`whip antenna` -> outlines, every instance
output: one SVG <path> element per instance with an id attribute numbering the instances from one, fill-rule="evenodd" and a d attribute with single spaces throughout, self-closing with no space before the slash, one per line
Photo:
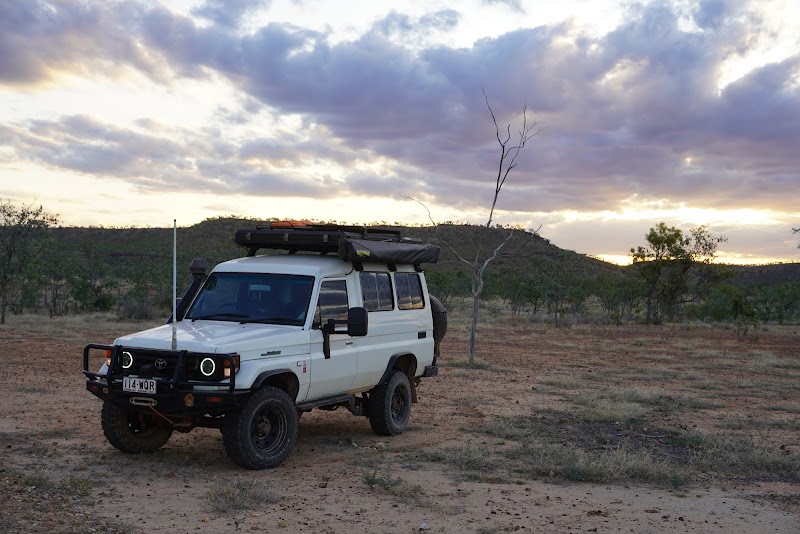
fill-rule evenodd
<path id="1" fill-rule="evenodd" d="M 177 231 L 176 218 L 173 221 L 173 273 L 172 296 L 172 350 L 175 351 L 177 350 L 177 301 Z"/>

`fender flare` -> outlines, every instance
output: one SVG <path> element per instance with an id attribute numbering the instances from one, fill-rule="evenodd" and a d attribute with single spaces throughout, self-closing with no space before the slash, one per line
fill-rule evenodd
<path id="1" fill-rule="evenodd" d="M 286 391 L 293 400 L 295 400 L 299 389 L 299 380 L 294 372 L 290 369 L 286 368 L 277 369 L 261 372 L 256 378 L 250 388 L 253 391 L 257 390 L 272 377 L 280 375 L 290 375 L 294 381 L 291 385 L 285 384 L 287 386 Z"/>
<path id="2" fill-rule="evenodd" d="M 417 402 L 417 396 L 414 378 L 416 373 L 417 363 L 417 358 L 413 353 L 405 352 L 396 354 L 390 357 L 386 369 L 377 385 L 379 386 L 387 383 L 392 373 L 395 369 L 400 370 L 406 373 L 409 379 L 411 385 L 412 395 L 412 402 Z M 408 371 L 396 366 L 397 361 L 404 357 L 409 357 L 412 362 L 408 369 Z"/>

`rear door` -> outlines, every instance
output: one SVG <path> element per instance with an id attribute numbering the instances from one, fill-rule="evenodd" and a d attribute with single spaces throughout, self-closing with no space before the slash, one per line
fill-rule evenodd
<path id="1" fill-rule="evenodd" d="M 385 371 L 391 357 L 396 354 L 410 353 L 415 355 L 418 361 L 423 362 L 432 357 L 433 349 L 432 327 L 430 311 L 426 308 L 420 275 L 415 272 L 397 272 L 391 274 L 387 272 L 359 272 L 359 279 L 363 306 L 369 311 L 369 333 L 366 338 L 362 338 L 359 347 L 358 374 L 353 389 L 368 389 L 377 384 Z"/>

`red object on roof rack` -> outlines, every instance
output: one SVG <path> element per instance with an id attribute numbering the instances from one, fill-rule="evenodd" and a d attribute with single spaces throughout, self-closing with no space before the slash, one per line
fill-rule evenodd
<path id="1" fill-rule="evenodd" d="M 277 228 L 304 228 L 309 227 L 315 225 L 312 221 L 302 220 L 284 220 L 280 221 L 275 221 L 270 223 L 268 227 Z"/>

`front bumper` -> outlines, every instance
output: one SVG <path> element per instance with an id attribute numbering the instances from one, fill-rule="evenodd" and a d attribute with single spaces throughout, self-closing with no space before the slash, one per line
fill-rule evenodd
<path id="1" fill-rule="evenodd" d="M 167 372 L 158 374 L 151 369 L 135 376 L 154 379 L 156 383 L 156 394 L 151 394 L 123 391 L 123 378 L 131 375 L 122 371 L 120 366 L 122 347 L 91 344 L 85 347 L 83 355 L 83 374 L 87 377 L 86 384 L 87 390 L 99 398 L 133 410 L 144 411 L 156 410 L 162 414 L 178 416 L 217 415 L 239 408 L 251 394 L 250 390 L 235 390 L 235 372 L 231 372 L 231 377 L 224 380 L 192 380 L 187 375 L 187 362 L 207 355 L 185 351 L 143 350 L 150 357 L 157 358 L 167 363 Z M 89 371 L 89 355 L 92 350 L 110 352 L 110 362 L 105 373 Z M 231 370 L 235 369 L 234 356 L 226 354 L 214 354 L 209 356 L 229 362 Z M 138 350 L 125 347 L 125 350 Z"/>
<path id="2" fill-rule="evenodd" d="M 86 382 L 86 387 L 88 391 L 104 401 L 109 401 L 124 407 L 139 411 L 151 411 L 151 407 L 166 415 L 182 416 L 205 415 L 220 415 L 239 408 L 252 392 L 248 390 L 235 392 L 203 391 L 192 389 L 176 389 L 163 393 L 158 392 L 154 395 L 122 391 L 121 381 L 109 386 L 107 381 L 101 378 L 89 378 Z"/>

